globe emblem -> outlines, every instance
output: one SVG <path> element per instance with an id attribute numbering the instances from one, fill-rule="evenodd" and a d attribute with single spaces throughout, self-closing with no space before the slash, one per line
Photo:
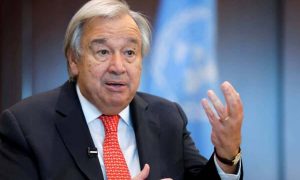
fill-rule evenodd
<path id="1" fill-rule="evenodd" d="M 180 103 L 191 121 L 198 121 L 202 119 L 206 119 L 200 107 L 200 99 L 206 96 L 206 91 L 211 88 L 212 84 L 216 84 L 217 78 L 217 74 L 216 63 L 214 57 L 214 23 L 212 13 L 209 8 L 201 7 L 191 7 L 173 15 L 160 29 L 160 34 L 157 35 L 153 45 L 151 60 L 151 73 L 154 93 Z"/>

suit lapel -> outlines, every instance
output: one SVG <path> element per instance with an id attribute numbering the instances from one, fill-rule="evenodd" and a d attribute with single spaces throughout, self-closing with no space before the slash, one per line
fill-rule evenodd
<path id="1" fill-rule="evenodd" d="M 136 95 L 130 105 L 130 111 L 136 138 L 139 156 L 141 168 L 143 168 L 147 162 L 150 166 L 150 173 L 148 179 L 151 180 L 151 179 L 155 180 L 160 179 L 160 161 L 159 163 L 160 155 L 160 144 L 159 146 L 160 126 L 157 118 L 154 113 L 149 112 L 148 108 L 148 104 L 138 95 Z"/>
<path id="2" fill-rule="evenodd" d="M 87 149 L 89 147 L 94 147 L 94 145 L 86 122 L 84 117 L 76 91 L 74 83 L 67 82 L 62 88 L 58 101 L 56 109 L 60 117 L 55 120 L 57 129 L 67 148 L 74 159 L 80 170 L 90 179 L 103 179 L 103 177 L 99 162 L 97 157 L 92 158 L 88 156 Z"/>

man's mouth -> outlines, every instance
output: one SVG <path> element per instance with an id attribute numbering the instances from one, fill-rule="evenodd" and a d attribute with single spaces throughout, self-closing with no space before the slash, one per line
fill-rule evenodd
<path id="1" fill-rule="evenodd" d="M 122 82 L 106 82 L 106 85 L 113 86 L 123 86 L 126 84 Z"/>
<path id="2" fill-rule="evenodd" d="M 125 86 L 126 88 L 126 83 L 122 82 L 107 82 L 105 83 L 108 89 L 108 90 L 116 92 L 120 92 L 120 91 L 124 90 Z"/>

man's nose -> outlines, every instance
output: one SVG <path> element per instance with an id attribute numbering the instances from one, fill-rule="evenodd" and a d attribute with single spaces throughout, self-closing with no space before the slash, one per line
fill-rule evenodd
<path id="1" fill-rule="evenodd" d="M 126 70 L 124 66 L 125 61 L 124 58 L 120 53 L 117 53 L 113 55 L 111 60 L 110 62 L 109 71 L 116 74 L 121 74 L 125 72 Z"/>

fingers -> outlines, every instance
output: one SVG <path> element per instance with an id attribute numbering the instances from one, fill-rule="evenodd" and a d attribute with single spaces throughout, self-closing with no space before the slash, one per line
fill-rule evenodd
<path id="1" fill-rule="evenodd" d="M 147 164 L 145 164 L 144 168 L 142 170 L 136 177 L 132 178 L 132 180 L 144 180 L 148 177 L 150 170 L 150 166 Z"/>
<path id="2" fill-rule="evenodd" d="M 243 112 L 243 108 L 240 96 L 239 95 L 232 85 L 229 82 L 225 81 L 221 86 L 221 88 L 223 92 L 226 102 L 227 106 L 228 106 L 228 110 L 229 116 L 239 116 L 240 112 Z"/>
<path id="3" fill-rule="evenodd" d="M 201 103 L 209 120 L 212 126 L 214 126 L 214 125 L 218 120 L 218 119 L 215 114 L 211 108 L 207 99 L 202 99 Z"/>
<path id="4" fill-rule="evenodd" d="M 226 106 L 224 105 L 214 92 L 215 91 L 209 90 L 207 94 L 210 101 L 214 108 L 214 110 L 213 111 L 209 104 L 208 100 L 204 99 L 201 102 L 207 115 L 209 120 L 212 125 L 217 122 L 215 121 L 219 119 L 219 122 L 224 123 L 230 119 L 233 119 L 233 121 L 243 119 L 243 108 L 240 96 L 237 92 L 229 82 L 225 81 L 221 86 L 222 91 L 224 95 L 226 102 Z"/>
<path id="5" fill-rule="evenodd" d="M 144 179 L 148 178 L 150 171 L 150 166 L 147 164 L 145 164 L 144 168 L 142 170 L 136 177 L 132 178 L 132 180 L 146 180 Z M 160 179 L 163 180 L 174 180 L 170 178 L 163 178 L 165 179 Z"/>
<path id="6" fill-rule="evenodd" d="M 217 96 L 212 90 L 209 90 L 208 93 L 209 100 L 210 100 L 215 109 L 216 113 L 213 111 L 209 104 L 208 100 L 204 99 L 202 101 L 202 106 L 203 106 L 206 113 L 211 123 L 213 123 L 212 125 L 218 121 L 216 120 L 222 121 L 226 121 L 228 118 L 228 114 L 227 107 L 223 105 L 223 104 L 219 98 Z"/>
<path id="7" fill-rule="evenodd" d="M 212 90 L 209 90 L 208 92 L 208 96 L 214 107 L 217 113 L 220 118 L 220 119 L 224 120 L 227 116 L 228 117 L 227 109 L 226 108 L 221 101 L 217 96 Z"/>

